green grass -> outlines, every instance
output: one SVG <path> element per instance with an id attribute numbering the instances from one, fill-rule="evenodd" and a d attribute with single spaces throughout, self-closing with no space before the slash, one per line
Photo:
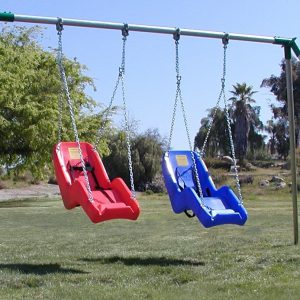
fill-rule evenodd
<path id="1" fill-rule="evenodd" d="M 246 188 L 245 204 L 249 214 L 249 220 L 244 227 L 227 225 L 209 229 L 203 228 L 196 219 L 189 219 L 182 215 L 173 214 L 167 196 L 144 196 L 140 198 L 142 213 L 138 221 L 115 220 L 93 225 L 79 208 L 69 211 L 64 209 L 60 199 L 38 199 L 0 203 L 0 299 L 242 299 L 300 299 L 300 257 L 299 246 L 293 246 L 292 217 L 291 197 L 287 189 L 283 191 L 263 190 L 251 194 Z"/>

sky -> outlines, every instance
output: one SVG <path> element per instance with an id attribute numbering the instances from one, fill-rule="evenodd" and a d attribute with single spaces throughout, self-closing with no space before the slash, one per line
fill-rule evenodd
<path id="1" fill-rule="evenodd" d="M 64 1 L 60 0 L 11 0 L 1 2 L 1 11 L 9 11 L 16 14 L 80 19 L 133 24 L 148 25 L 268 36 L 297 37 L 296 41 L 300 46 L 300 29 L 299 22 L 300 0 L 241 1 L 233 0 L 223 1 L 212 0 L 208 1 L 192 0 L 183 1 L 175 0 L 154 0 L 150 1 L 136 0 L 121 1 L 113 0 L 108 1 L 90 0 L 83 1 L 75 0 Z M 169 35 L 154 34 L 137 32 L 130 32 L 127 40 L 126 59 L 126 97 L 130 120 L 137 121 L 139 132 L 156 128 L 164 138 L 169 136 L 176 89 L 175 56 L 175 47 L 173 37 Z M 182 36 L 179 45 L 182 92 L 192 142 L 199 129 L 201 119 L 207 115 L 207 110 L 215 106 L 221 87 L 222 63 L 223 55 L 222 42 L 217 39 L 188 37 Z M 86 74 L 94 79 L 97 91 L 87 91 L 99 104 L 108 105 L 118 74 L 121 61 L 122 37 L 121 32 L 114 30 L 69 27 L 65 26 L 63 33 L 64 54 L 69 58 L 76 58 L 81 63 L 87 66 Z M 283 49 L 278 45 L 233 41 L 229 41 L 227 60 L 226 94 L 229 99 L 233 84 L 244 82 L 255 90 L 256 105 L 261 106 L 261 118 L 264 122 L 271 118 L 270 103 L 276 101 L 268 89 L 259 87 L 263 79 L 280 73 L 280 63 L 283 57 Z M 181 111 L 178 109 L 172 141 L 172 149 L 188 149 L 188 142 Z M 55 25 L 44 25 L 44 38 L 41 43 L 45 49 L 58 47 Z M 114 105 L 122 105 L 121 95 L 117 94 Z M 115 123 L 120 122 L 121 116 L 115 116 Z M 10 23 L 9 25 L 25 25 L 25 23 Z"/>

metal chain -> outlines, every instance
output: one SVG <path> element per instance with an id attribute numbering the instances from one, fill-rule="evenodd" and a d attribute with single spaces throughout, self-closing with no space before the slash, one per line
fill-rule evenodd
<path id="1" fill-rule="evenodd" d="M 58 143 L 60 143 L 62 139 L 62 122 L 63 106 L 63 86 L 61 86 L 61 90 L 62 90 L 60 94 L 59 93 L 58 104 Z"/>
<path id="2" fill-rule="evenodd" d="M 217 112 L 220 107 L 220 102 L 222 98 L 222 94 L 223 96 L 225 93 L 225 81 L 226 75 L 227 51 L 228 39 L 223 39 L 223 72 L 221 80 L 221 91 L 220 91 L 216 105 L 214 109 L 213 115 L 210 120 L 209 122 L 208 129 L 202 148 L 200 151 L 200 156 L 201 158 L 205 156 L 205 149 L 210 135 L 215 117 Z"/>
<path id="3" fill-rule="evenodd" d="M 99 143 L 103 133 L 104 129 L 104 125 L 108 119 L 108 115 L 112 107 L 120 83 L 121 81 L 122 97 L 123 107 L 125 123 L 126 138 L 127 152 L 128 163 L 129 167 L 129 171 L 131 191 L 131 197 L 135 199 L 136 198 L 136 194 L 134 185 L 134 181 L 131 150 L 130 137 L 130 131 L 126 105 L 125 86 L 125 73 L 126 51 L 126 45 L 127 37 L 129 34 L 128 25 L 124 24 L 122 31 L 123 40 L 122 51 L 122 56 L 121 65 L 119 68 L 119 72 L 117 80 L 113 90 L 113 93 L 111 98 L 107 109 L 103 119 L 104 119 L 103 125 L 101 127 L 98 132 L 96 141 L 93 147 L 96 149 Z"/>
<path id="4" fill-rule="evenodd" d="M 60 143 L 62 139 L 62 123 L 63 105 L 63 100 L 64 90 L 63 85 L 61 80 L 60 82 L 60 93 L 58 97 L 58 143 Z M 63 29 L 62 20 L 61 18 L 58 18 L 58 21 L 56 26 L 59 38 L 58 44 L 59 42 L 59 48 L 62 47 L 61 37 L 61 33 Z M 56 61 L 58 67 L 59 65 L 59 61 L 62 60 L 61 55 L 61 54 L 58 50 L 57 52 Z M 59 71 L 59 66 L 58 69 Z"/>
<path id="5" fill-rule="evenodd" d="M 171 127 L 168 145 L 168 150 L 170 150 L 173 131 L 175 122 L 176 112 L 178 100 L 180 101 L 183 118 L 188 140 L 189 147 L 191 152 L 193 164 L 193 170 L 195 175 L 197 187 L 200 195 L 201 200 L 200 202 L 201 206 L 205 206 L 203 202 L 203 194 L 201 186 L 195 158 L 191 141 L 190 136 L 187 119 L 181 89 L 181 78 L 180 74 L 179 53 L 179 46 L 180 32 L 178 28 L 174 34 L 175 46 L 175 65 L 177 84 L 176 94 L 174 106 L 173 111 Z"/>
<path id="6" fill-rule="evenodd" d="M 242 195 L 238 172 L 236 161 L 235 151 L 233 141 L 231 130 L 230 122 L 229 118 L 229 114 L 227 106 L 227 101 L 225 95 L 225 93 L 223 97 L 224 102 L 225 112 L 227 123 L 228 130 L 229 134 L 230 145 L 233 159 L 235 174 L 236 185 L 238 192 L 238 197 L 241 203 L 243 204 L 243 200 Z"/>
<path id="7" fill-rule="evenodd" d="M 105 127 L 104 127 L 108 119 L 109 112 L 110 112 L 116 95 L 120 81 L 121 75 L 121 71 L 119 71 L 119 74 L 116 83 L 114 87 L 113 93 L 108 106 L 103 117 L 103 122 L 97 134 L 95 144 L 94 142 L 94 147 L 96 150 L 98 146 L 101 138 L 103 135 Z"/>
<path id="8" fill-rule="evenodd" d="M 229 138 L 231 151 L 232 155 L 235 173 L 236 186 L 238 191 L 238 197 L 241 203 L 243 204 L 243 200 L 242 195 L 238 172 L 237 168 L 235 151 L 234 146 L 233 140 L 230 123 L 229 113 L 227 105 L 226 93 L 225 92 L 226 71 L 226 65 L 227 67 L 226 60 L 226 52 L 229 39 L 228 38 L 228 34 L 226 34 L 222 41 L 223 41 L 224 49 L 223 73 L 221 81 L 222 81 L 222 85 L 221 92 L 223 93 L 223 97 L 224 107 L 226 119 Z"/>
<path id="9" fill-rule="evenodd" d="M 75 137 L 75 140 L 78 148 L 80 159 L 80 160 L 83 170 L 86 186 L 88 193 L 88 198 L 90 202 L 94 202 L 91 189 L 84 161 L 80 144 L 80 142 L 76 125 L 73 107 L 71 98 L 67 82 L 67 80 L 63 64 L 62 38 L 62 32 L 63 28 L 61 20 L 59 20 L 57 24 L 58 42 L 57 62 L 60 75 L 63 87 L 66 97 L 69 109 L 71 121 Z"/>
<path id="10" fill-rule="evenodd" d="M 232 155 L 235 173 L 236 186 L 238 191 L 238 197 L 241 203 L 243 204 L 242 194 L 239 179 L 236 161 L 235 151 L 234 146 L 231 129 L 229 113 L 228 109 L 226 96 L 225 89 L 226 76 L 227 58 L 227 49 L 229 40 L 228 38 L 228 34 L 225 34 L 224 38 L 222 39 L 223 45 L 223 69 L 221 81 L 221 89 L 215 109 L 212 117 L 209 124 L 209 128 L 202 148 L 200 154 L 202 158 L 205 153 L 205 149 L 208 139 L 209 135 L 211 131 L 213 122 L 216 115 L 217 110 L 220 106 L 220 101 L 223 95 L 224 108 L 226 119 L 228 133 L 229 137 L 230 147 Z"/>
<path id="11" fill-rule="evenodd" d="M 94 146 L 95 150 L 97 148 L 104 131 L 104 126 L 108 119 L 109 112 L 110 112 L 116 95 L 119 85 L 121 79 L 123 75 L 122 76 L 123 71 L 125 74 L 125 62 L 126 42 L 126 38 L 129 34 L 128 28 L 128 24 L 124 24 L 124 26 L 122 30 L 123 39 L 122 52 L 122 59 L 121 66 L 119 69 L 119 73 L 114 87 L 112 96 L 109 103 L 108 107 L 103 117 L 104 122 L 98 131 L 95 143 L 94 142 Z"/>
<path id="12" fill-rule="evenodd" d="M 168 152 L 171 148 L 172 138 L 173 134 L 176 116 L 177 107 L 179 95 L 180 88 L 180 84 L 181 78 L 179 74 L 179 48 L 178 48 L 180 36 L 180 30 L 181 29 L 177 28 L 173 36 L 173 37 L 175 41 L 175 52 L 176 50 L 175 59 L 175 68 L 176 72 L 177 86 L 175 100 L 174 104 L 173 109 L 171 124 L 170 133 L 168 141 L 168 148 L 167 146 Z"/>
<path id="13" fill-rule="evenodd" d="M 119 70 L 119 79 L 121 80 L 122 96 L 123 106 L 125 125 L 126 136 L 127 152 L 128 160 L 129 172 L 130 180 L 131 192 L 131 196 L 134 200 L 136 197 L 134 182 L 133 170 L 132 161 L 131 147 L 130 140 L 130 131 L 127 110 L 125 92 L 125 73 L 126 51 L 126 42 L 128 34 L 128 26 L 126 23 L 122 31 L 123 39 L 122 55 L 122 59 L 121 66 Z"/>
<path id="14" fill-rule="evenodd" d="M 172 118 L 170 132 L 168 141 L 168 145 L 167 148 L 169 152 L 171 148 L 172 137 L 173 135 L 175 121 L 176 117 L 176 113 L 178 100 L 178 89 L 177 87 L 176 93 L 175 100 L 173 108 Z"/>

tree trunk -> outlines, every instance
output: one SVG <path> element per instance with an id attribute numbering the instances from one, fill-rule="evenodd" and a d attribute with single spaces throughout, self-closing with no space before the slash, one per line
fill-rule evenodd
<path id="1" fill-rule="evenodd" d="M 243 161 L 246 155 L 247 151 L 248 144 L 249 126 L 247 119 L 244 115 L 243 117 L 242 115 L 237 118 L 236 117 L 235 132 L 235 145 L 236 155 L 240 162 Z"/>

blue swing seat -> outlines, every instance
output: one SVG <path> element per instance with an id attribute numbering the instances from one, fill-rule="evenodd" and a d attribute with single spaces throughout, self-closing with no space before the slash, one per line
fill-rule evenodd
<path id="1" fill-rule="evenodd" d="M 227 186 L 223 186 L 219 189 L 216 188 L 208 171 L 204 162 L 196 152 L 188 151 L 168 151 L 163 155 L 162 162 L 162 172 L 171 203 L 173 211 L 177 213 L 187 212 L 188 210 L 192 210 L 204 227 L 209 227 L 226 224 L 231 224 L 244 225 L 247 219 L 247 211 L 232 190 Z M 194 155 L 195 161 L 203 195 L 202 200 L 199 195 L 196 181 L 194 173 L 194 165 L 192 155 Z"/>

